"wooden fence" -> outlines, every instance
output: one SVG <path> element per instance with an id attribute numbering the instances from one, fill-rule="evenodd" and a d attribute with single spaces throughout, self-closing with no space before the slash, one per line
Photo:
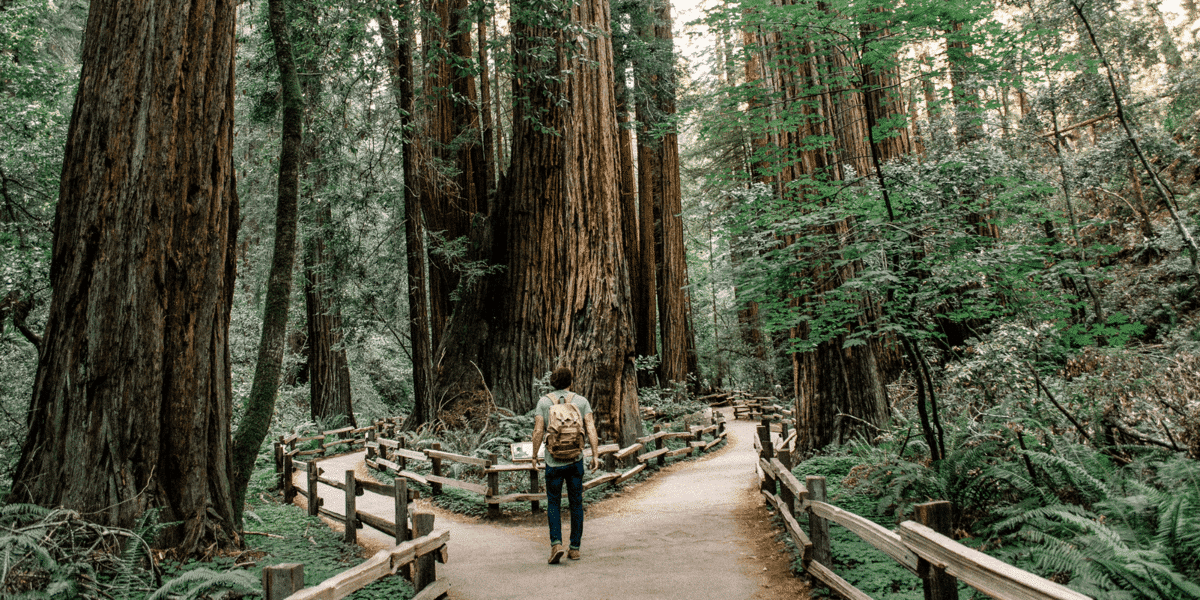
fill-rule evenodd
<path id="1" fill-rule="evenodd" d="M 416 450 L 406 448 L 403 438 L 394 440 L 378 437 L 365 443 L 368 453 L 367 466 L 388 472 L 398 479 L 406 479 L 429 485 L 433 495 L 439 495 L 445 486 L 479 494 L 491 517 L 499 516 L 501 503 L 529 502 L 532 512 L 538 512 L 547 496 L 540 483 L 539 470 L 544 469 L 544 464 L 521 463 L 503 464 L 495 453 L 483 458 L 460 455 L 442 451 L 440 444 L 434 443 L 430 449 Z M 684 432 L 669 432 L 656 425 L 654 433 L 637 439 L 633 445 L 623 448 L 615 444 L 605 444 L 598 449 L 597 456 L 604 463 L 604 472 L 584 483 L 584 490 L 607 484 L 617 485 L 626 481 L 644 470 L 652 459 L 661 467 L 666 458 L 706 451 L 727 438 L 721 413 L 714 413 L 711 425 L 695 426 Z M 447 477 L 446 462 L 465 464 L 477 468 L 486 479 L 485 484 Z M 529 483 L 527 492 L 500 494 L 500 475 L 527 472 Z M 409 460 L 429 464 L 429 474 L 421 475 L 409 469 Z M 665 441 L 671 438 L 682 438 L 688 440 L 688 446 L 672 450 L 666 447 Z M 584 457 L 592 455 L 590 448 Z"/>
<path id="2" fill-rule="evenodd" d="M 405 571 L 417 593 L 412 600 L 432 600 L 440 597 L 448 591 L 449 585 L 446 581 L 437 579 L 435 561 L 445 563 L 447 559 L 448 530 L 433 530 L 434 514 L 419 513 L 412 515 L 417 534 L 415 538 L 378 552 L 371 558 L 357 566 L 342 572 L 313 587 L 303 588 L 303 565 L 295 563 L 266 567 L 263 571 L 264 600 L 339 600 L 381 578 Z"/>
<path id="3" fill-rule="evenodd" d="M 832 561 L 829 532 L 830 523 L 841 525 L 922 579 L 926 600 L 958 599 L 958 580 L 998 600 L 1086 600 L 1087 596 L 1031 573 L 1022 570 L 954 541 L 948 536 L 950 525 L 950 503 L 932 502 L 916 506 L 916 520 L 902 522 L 897 533 L 865 518 L 827 503 L 825 477 L 808 476 L 803 484 L 791 473 L 789 454 L 775 452 L 776 443 L 768 425 L 759 425 L 755 447 L 760 451 L 758 469 L 763 497 L 781 514 L 786 530 L 800 550 L 805 571 L 843 597 L 853 600 L 870 600 L 870 596 L 850 584 L 831 570 Z M 806 515 L 810 530 L 806 533 L 800 526 L 796 517 L 802 513 Z M 780 436 L 788 440 L 785 427 Z"/>
<path id="4" fill-rule="evenodd" d="M 499 516 L 501 503 L 529 502 L 532 511 L 538 512 L 546 497 L 538 473 L 545 465 L 528 463 L 502 464 L 496 454 L 483 458 L 444 452 L 438 442 L 428 449 L 418 450 L 406 448 L 404 438 L 389 439 L 384 435 L 396 433 L 395 421 L 381 421 L 367 427 L 337 429 L 310 436 L 282 436 L 275 443 L 275 463 L 285 502 L 291 503 L 297 494 L 306 497 L 309 515 L 320 515 L 345 523 L 346 539 L 352 543 L 356 540 L 355 530 L 365 523 L 395 536 L 397 544 L 410 539 L 381 519 L 354 510 L 354 498 L 369 490 L 395 498 L 396 523 L 404 523 L 408 504 L 416 495 L 407 489 L 407 481 L 413 481 L 430 487 L 433 495 L 440 495 L 445 486 L 479 494 L 490 516 Z M 692 426 L 686 432 L 669 432 L 656 425 L 652 434 L 639 438 L 629 448 L 607 443 L 599 448 L 598 457 L 604 463 L 604 472 L 583 484 L 585 490 L 606 484 L 618 485 L 640 473 L 652 460 L 661 467 L 667 458 L 709 450 L 726 438 L 723 416 L 715 411 L 709 426 Z M 396 483 L 392 486 L 355 478 L 353 472 L 347 471 L 342 479 L 328 479 L 315 461 L 360 451 L 365 448 L 367 467 L 393 474 Z M 352 521 L 326 508 L 316 489 L 320 483 L 345 491 L 346 505 L 345 515 L 355 515 Z M 500 494 L 501 474 L 528 472 L 528 492 Z M 485 477 L 486 484 L 450 477 L 446 462 L 470 465 Z M 294 485 L 292 475 L 297 469 L 307 473 L 307 485 L 300 489 Z M 665 441 L 671 438 L 685 438 L 689 445 L 676 449 L 667 449 Z M 428 474 L 421 474 L 409 468 L 410 460 L 428 466 Z M 316 441 L 316 448 L 300 450 L 300 444 Z"/>

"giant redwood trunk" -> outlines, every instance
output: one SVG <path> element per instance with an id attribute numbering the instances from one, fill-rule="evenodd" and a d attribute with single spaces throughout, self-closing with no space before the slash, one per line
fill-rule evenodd
<path id="1" fill-rule="evenodd" d="M 238 543 L 230 491 L 230 424 L 232 408 L 228 330 L 233 288 L 238 208 L 232 166 L 235 2 L 224 0 L 152 3 L 93 0 L 83 40 L 81 81 L 69 129 L 56 218 L 51 269 L 53 292 L 28 421 L 29 429 L 8 500 L 74 509 L 102 524 L 132 528 L 148 509 L 161 508 L 160 522 L 180 522 L 164 531 L 155 543 L 187 554 Z"/>
<path id="2" fill-rule="evenodd" d="M 476 103 L 475 77 L 468 66 L 472 63 L 471 21 L 467 0 L 426 0 L 423 31 L 425 71 L 424 94 L 425 129 L 417 145 L 420 203 L 425 212 L 428 231 L 439 232 L 448 241 L 468 236 L 474 216 L 484 211 L 489 187 L 488 172 L 480 136 L 480 118 Z M 454 260 L 438 253 L 431 253 L 429 275 L 432 342 L 436 347 L 453 309 L 452 298 L 460 283 L 461 276 L 455 269 Z"/>
<path id="3" fill-rule="evenodd" d="M 639 133 L 639 159 L 643 159 L 641 203 L 652 207 L 655 248 L 659 330 L 662 349 L 660 355 L 659 371 L 661 383 L 686 382 L 696 369 L 694 333 L 691 328 L 690 304 L 686 291 L 688 280 L 682 214 L 678 135 L 668 121 L 675 115 L 675 84 L 673 71 L 669 69 L 657 75 L 648 101 L 654 103 L 653 118 L 646 124 L 666 127 L 654 133 L 646 129 Z M 667 0 L 659 0 L 656 5 L 652 34 L 656 42 L 656 50 L 667 55 L 673 54 L 670 6 Z"/>
<path id="4" fill-rule="evenodd" d="M 563 12 L 547 11 L 542 3 L 525 1 L 514 3 L 512 28 L 517 72 L 514 77 L 514 144 L 508 177 L 491 220 L 493 259 L 507 268 L 484 283 L 456 308 L 454 320 L 439 349 L 438 383 L 435 395 L 449 403 L 494 403 L 522 413 L 534 407 L 533 381 L 561 363 L 575 371 L 574 390 L 592 401 L 601 435 L 628 444 L 641 432 L 633 358 L 634 345 L 628 274 L 623 251 L 617 177 L 617 123 L 609 23 L 609 3 L 604 0 L 584 0 Z"/>

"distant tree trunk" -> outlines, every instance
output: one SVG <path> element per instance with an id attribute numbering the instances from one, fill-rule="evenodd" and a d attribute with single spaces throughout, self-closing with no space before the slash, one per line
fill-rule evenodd
<path id="1" fill-rule="evenodd" d="M 690 326 L 690 306 L 685 289 L 688 284 L 686 257 L 683 237 L 681 191 L 677 134 L 671 121 L 675 114 L 675 83 L 672 62 L 667 62 L 668 68 L 660 72 L 648 74 L 644 96 L 651 105 L 642 119 L 643 129 L 638 136 L 641 182 L 640 202 L 651 207 L 654 236 L 655 276 L 657 288 L 659 330 L 662 349 L 660 354 L 659 373 L 661 383 L 688 381 L 688 374 L 695 374 L 694 335 Z M 653 38 L 655 52 L 667 56 L 674 55 L 670 7 L 668 0 L 658 0 L 653 7 L 653 25 L 647 28 L 646 36 Z"/>
<path id="2" fill-rule="evenodd" d="M 626 86 L 624 68 L 616 70 L 615 93 L 619 123 L 618 133 L 620 198 L 622 221 L 622 235 L 625 255 L 630 268 L 631 297 L 635 336 L 635 353 L 639 356 L 653 356 L 656 352 L 654 295 L 652 271 L 641 271 L 647 266 L 641 261 L 642 233 L 639 223 L 637 181 L 634 167 L 632 130 L 629 126 L 631 114 L 630 91 Z M 640 382 L 645 385 L 653 385 L 651 380 Z"/>
<path id="3" fill-rule="evenodd" d="M 972 45 L 966 37 L 965 25 L 960 22 L 953 24 L 947 40 L 947 57 L 952 89 L 952 99 L 955 112 L 955 122 L 959 144 L 964 145 L 983 138 L 983 133 L 978 94 L 975 84 L 970 81 L 971 71 L 970 63 L 973 55 Z"/>
<path id="4" fill-rule="evenodd" d="M 447 241 L 469 236 L 473 216 L 486 210 L 487 170 L 479 134 L 480 118 L 475 106 L 476 98 L 474 76 L 469 67 L 473 59 L 470 38 L 470 21 L 467 17 L 468 0 L 427 0 L 423 33 L 425 70 L 424 93 L 427 129 L 420 139 L 424 148 L 416 154 L 426 159 L 418 168 L 422 208 L 425 212 L 428 230 L 442 233 Z M 433 252 L 430 258 L 430 317 L 434 348 L 440 343 L 440 337 L 453 309 L 451 297 L 460 284 L 460 275 L 455 269 L 455 259 Z"/>
<path id="5" fill-rule="evenodd" d="M 239 544 L 231 491 L 231 431 L 232 395 L 228 331 L 236 263 L 236 235 L 239 219 L 232 158 L 234 99 L 235 2 L 139 3 L 93 0 L 80 54 L 82 70 L 65 150 L 51 264 L 52 297 L 28 419 L 29 428 L 8 500 L 76 510 L 98 524 L 134 528 L 147 509 L 162 508 L 159 522 L 180 522 L 162 532 L 154 544 L 187 555 Z"/>
<path id="6" fill-rule="evenodd" d="M 767 359 L 765 340 L 761 329 L 759 304 L 753 300 L 742 300 L 740 290 L 735 287 L 735 296 L 738 306 L 738 321 L 742 340 L 756 360 L 761 363 Z M 748 49 L 744 72 L 746 87 L 763 86 L 763 69 L 759 52 L 752 50 L 762 42 L 753 30 L 747 29 L 743 31 L 743 45 Z M 766 136 L 752 133 L 748 146 L 747 171 L 749 182 L 764 182 L 762 173 L 764 165 L 762 154 L 767 143 Z M 748 102 L 751 111 L 762 110 L 763 100 L 761 91 L 751 97 Z M 769 387 L 774 385 L 774 373 L 770 368 L 764 368 L 762 386 Z M 735 268 L 747 258 L 740 253 L 734 252 L 732 258 Z"/>
<path id="7" fill-rule="evenodd" d="M 592 400 L 601 434 L 626 445 L 641 432 L 633 359 L 634 344 L 628 274 L 621 240 L 616 105 L 613 95 L 613 69 L 607 0 L 585 0 L 563 12 L 547 11 L 542 2 L 514 3 L 512 27 L 516 68 L 513 161 L 490 224 L 494 261 L 507 267 L 483 282 L 458 308 L 438 353 L 442 357 L 434 396 L 446 399 L 446 410 L 458 415 L 469 412 L 461 403 L 487 410 L 491 402 L 523 414 L 534 407 L 533 380 L 561 363 L 576 372 L 574 390 Z M 568 32 L 581 29 L 598 35 L 567 38 Z"/>
<path id="8" fill-rule="evenodd" d="M 341 347 L 342 333 L 340 310 L 330 294 L 334 279 L 327 275 L 332 266 L 325 244 L 326 230 L 331 219 L 331 210 L 327 202 L 315 208 L 314 232 L 309 236 L 305 256 L 305 298 L 308 334 L 308 367 L 310 390 L 310 410 L 313 420 L 332 426 L 357 426 L 352 409 L 348 364 L 345 349 Z"/>
<path id="9" fill-rule="evenodd" d="M 482 120 L 482 138 L 487 187 L 483 194 L 495 188 L 497 171 L 496 164 L 495 147 L 493 143 L 493 124 L 491 102 L 487 33 L 487 25 L 489 18 L 487 14 L 482 14 L 479 19 L 477 26 L 479 64 L 480 72 L 479 78 L 480 108 L 479 112 Z"/>
<path id="10" fill-rule="evenodd" d="M 264 305 L 263 323 L 254 376 L 244 415 L 233 439 L 233 493 L 234 513 L 240 528 L 246 491 L 260 447 L 268 432 L 273 415 L 281 376 L 296 253 L 300 162 L 300 155 L 303 142 L 303 95 L 293 55 L 284 0 L 269 0 L 269 21 L 282 88 L 282 135 L 278 184 L 274 249 Z"/>
<path id="11" fill-rule="evenodd" d="M 863 78 L 846 48 L 837 45 L 821 46 L 802 38 L 790 47 L 792 54 L 776 62 L 795 64 L 795 69 L 780 78 L 791 96 L 814 95 L 794 111 L 810 115 L 791 138 L 800 141 L 823 137 L 834 141 L 828 147 L 799 150 L 789 177 L 822 176 L 835 180 L 850 180 L 847 166 L 859 177 L 873 175 L 877 159 L 869 125 L 877 117 L 892 117 L 900 102 L 891 102 L 880 88 L 894 75 L 884 68 L 869 69 Z M 850 333 L 870 330 L 879 316 L 878 300 L 869 295 L 856 299 L 855 317 L 846 327 L 847 331 L 816 343 L 814 349 L 792 355 L 793 387 L 796 398 L 800 447 L 813 451 L 833 442 L 843 441 L 855 431 L 883 424 L 887 418 L 886 372 L 879 356 L 888 349 L 872 338 L 865 344 L 844 347 Z M 823 295 L 834 291 L 864 268 L 860 261 L 847 261 L 842 250 L 857 237 L 852 216 L 828 225 L 812 228 L 813 239 L 825 239 L 829 242 L 808 243 L 803 235 L 786 241 L 811 265 L 802 275 L 816 285 L 807 297 L 792 299 L 797 307 L 820 302 Z M 828 201 L 804 186 L 793 187 L 800 202 Z M 812 333 L 807 324 L 800 324 L 789 333 L 794 339 L 808 339 Z M 907 148 L 907 137 L 890 145 L 897 153 Z M 843 82 L 861 80 L 865 89 L 847 88 Z M 896 353 L 883 354 L 890 359 Z M 873 28 L 864 33 L 874 35 Z"/>
<path id="12" fill-rule="evenodd" d="M 414 403 L 412 422 L 421 423 L 430 420 L 434 411 L 430 389 L 433 381 L 432 348 L 427 297 L 425 230 L 419 195 L 414 187 L 418 177 L 412 129 L 415 104 L 411 17 L 411 8 L 406 0 L 398 0 L 397 8 L 401 26 L 399 35 L 393 26 L 390 15 L 381 14 L 379 20 L 381 34 L 388 52 L 393 88 L 404 138 L 402 144 L 404 185 L 403 189 L 406 253 L 406 275 L 408 284 L 409 330 L 412 347 Z"/>

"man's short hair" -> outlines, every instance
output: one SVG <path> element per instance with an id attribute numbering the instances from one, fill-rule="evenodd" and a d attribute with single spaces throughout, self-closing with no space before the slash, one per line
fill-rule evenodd
<path id="1" fill-rule="evenodd" d="M 570 387 L 572 380 L 572 372 L 568 367 L 560 366 L 553 371 L 550 377 L 549 384 L 556 390 L 561 390 Z"/>

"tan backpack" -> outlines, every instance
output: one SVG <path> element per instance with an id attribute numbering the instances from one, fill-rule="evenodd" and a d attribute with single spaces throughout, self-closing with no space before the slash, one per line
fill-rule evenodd
<path id="1" fill-rule="evenodd" d="M 549 396 L 555 403 L 550 407 L 547 426 L 548 435 L 546 445 L 548 454 L 557 460 L 567 462 L 572 462 L 579 459 L 582 454 L 584 443 L 584 422 L 580 411 L 576 405 L 570 401 L 575 395 L 569 392 L 568 395 L 557 399 L 553 396 Z"/>

